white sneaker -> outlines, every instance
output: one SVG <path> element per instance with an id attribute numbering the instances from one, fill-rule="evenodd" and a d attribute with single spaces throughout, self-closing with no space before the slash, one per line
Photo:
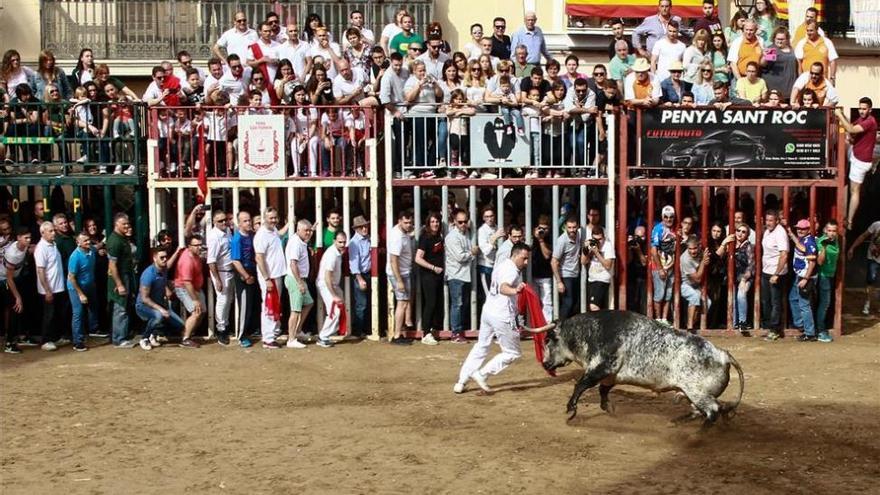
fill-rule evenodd
<path id="1" fill-rule="evenodd" d="M 169 167 L 168 172 L 170 174 L 175 174 L 177 171 L 177 166 L 176 162 L 171 162 Z"/>
<path id="2" fill-rule="evenodd" d="M 307 347 L 307 345 L 303 343 L 296 339 L 289 339 L 286 344 L 287 349 L 288 348 L 297 349 L 303 349 Z"/>
<path id="3" fill-rule="evenodd" d="M 433 336 L 431 333 L 427 333 L 422 337 L 421 342 L 422 344 L 429 345 L 438 345 L 439 343 Z"/>
<path id="4" fill-rule="evenodd" d="M 99 169 L 99 174 L 103 174 L 102 175 L 107 173 L 107 169 L 106 166 L 100 166 Z"/>
<path id="5" fill-rule="evenodd" d="M 114 171 L 113 174 L 114 175 L 120 175 L 122 172 L 122 167 L 120 166 L 116 166 Z"/>
<path id="6" fill-rule="evenodd" d="M 868 300 L 864 305 L 862 310 L 862 314 L 865 315 L 869 315 L 870 313 L 870 303 Z"/>
<path id="7" fill-rule="evenodd" d="M 148 351 L 152 349 L 152 347 L 149 339 L 145 338 L 141 338 L 139 342 L 139 345 L 141 349 Z"/>
<path id="8" fill-rule="evenodd" d="M 471 379 L 473 379 L 484 392 L 491 393 L 492 391 L 491 387 L 487 384 L 486 378 L 480 371 L 476 371 L 471 374 Z"/>
<path id="9" fill-rule="evenodd" d="M 125 175 L 132 175 L 136 172 L 136 168 L 135 165 L 130 165 L 124 172 Z"/>
<path id="10" fill-rule="evenodd" d="M 468 177 L 472 179 L 478 178 L 480 177 L 480 173 L 476 170 L 472 170 Z"/>
<path id="11" fill-rule="evenodd" d="M 57 347 L 55 343 L 50 341 L 45 343 L 41 346 L 41 350 L 48 351 L 56 351 Z"/>
<path id="12" fill-rule="evenodd" d="M 128 340 L 124 340 L 118 344 L 115 344 L 114 347 L 118 349 L 129 349 L 135 347 L 136 344 L 133 342 Z"/>
<path id="13" fill-rule="evenodd" d="M 86 155 L 84 155 L 77 159 L 76 162 L 81 164 L 86 162 L 88 158 L 88 156 Z"/>
<path id="14" fill-rule="evenodd" d="M 457 394 L 461 394 L 461 393 L 465 392 L 466 389 L 465 384 L 461 383 L 456 383 L 453 388 L 453 392 Z"/>
<path id="15" fill-rule="evenodd" d="M 151 335 L 149 338 L 149 342 L 152 348 L 153 347 L 160 347 L 163 345 L 162 344 L 156 336 L 157 335 Z"/>
<path id="16" fill-rule="evenodd" d="M 63 337 L 58 339 L 55 342 L 56 347 L 59 347 L 64 346 L 71 343 L 71 341 Z"/>

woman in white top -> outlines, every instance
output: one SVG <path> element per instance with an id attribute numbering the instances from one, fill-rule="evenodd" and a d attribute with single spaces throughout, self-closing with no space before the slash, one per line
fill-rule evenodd
<path id="1" fill-rule="evenodd" d="M 293 98 L 293 92 L 294 88 L 301 85 L 297 81 L 291 61 L 283 58 L 279 63 L 274 84 L 274 90 L 278 98 L 282 103 L 287 105 L 292 104 Z"/>
<path id="2" fill-rule="evenodd" d="M 691 83 L 695 83 L 697 79 L 698 73 L 704 62 L 708 60 L 708 50 L 710 39 L 708 31 L 701 29 L 695 34 L 692 44 L 685 51 L 683 57 L 683 63 L 685 70 L 682 79 Z"/>
<path id="3" fill-rule="evenodd" d="M 463 48 L 463 52 L 468 59 L 477 59 L 482 53 L 482 49 L 480 45 L 480 41 L 483 36 L 483 28 L 481 24 L 477 23 L 470 26 L 470 33 L 473 40 L 465 44 Z"/>
<path id="4" fill-rule="evenodd" d="M 0 87 L 5 90 L 5 98 L 10 99 L 15 92 L 16 87 L 20 84 L 26 84 L 33 86 L 36 75 L 35 71 L 21 65 L 21 56 L 16 50 L 10 49 L 5 52 L 0 63 Z"/>
<path id="5" fill-rule="evenodd" d="M 468 102 L 476 107 L 477 111 L 483 111 L 486 109 L 482 106 L 486 85 L 487 77 L 478 61 L 473 61 L 469 63 L 469 69 L 463 81 L 463 85 Z"/>
<path id="6" fill-rule="evenodd" d="M 704 62 L 700 67 L 694 79 L 691 91 L 693 93 L 696 105 L 707 105 L 714 97 L 714 92 L 713 85 L 715 81 L 713 65 L 709 62 Z"/>
<path id="7" fill-rule="evenodd" d="M 292 110 L 292 114 L 288 120 L 288 137 L 295 176 L 317 176 L 317 155 L 320 142 L 317 131 L 318 117 L 316 108 L 307 108 L 309 104 L 305 88 L 301 85 L 293 88 L 293 104 L 297 107 Z M 308 162 L 305 167 L 301 163 L 302 157 L 308 147 Z"/>
<path id="8" fill-rule="evenodd" d="M 400 25 L 401 21 L 404 16 L 409 15 L 407 8 L 400 8 L 395 15 L 395 21 L 386 25 L 382 31 L 379 43 L 382 48 L 384 49 L 386 54 L 391 53 L 389 48 L 390 42 L 395 36 L 403 31 Z"/>

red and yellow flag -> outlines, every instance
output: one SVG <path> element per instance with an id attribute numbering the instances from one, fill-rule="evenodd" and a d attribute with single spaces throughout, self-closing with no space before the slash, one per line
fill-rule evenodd
<path id="1" fill-rule="evenodd" d="M 657 0 L 566 0 L 566 13 L 570 16 L 599 17 L 607 18 L 630 17 L 646 17 L 657 13 Z M 685 18 L 696 18 L 702 16 L 702 0 L 675 0 L 672 9 L 672 14 Z"/>

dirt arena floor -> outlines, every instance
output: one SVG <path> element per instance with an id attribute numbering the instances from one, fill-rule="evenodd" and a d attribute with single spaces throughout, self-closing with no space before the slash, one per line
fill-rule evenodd
<path id="1" fill-rule="evenodd" d="M 880 318 L 848 317 L 848 334 L 831 345 L 735 338 L 711 339 L 736 356 L 746 372 L 746 395 L 736 418 L 701 435 L 697 423 L 673 428 L 668 420 L 689 410 L 670 394 L 658 395 L 626 386 L 612 391 L 617 415 L 609 417 L 599 409 L 597 391 L 584 394 L 577 419 L 567 424 L 563 410 L 579 369 L 562 369 L 559 377 L 550 379 L 535 362 L 532 342 L 524 342 L 524 358 L 491 382 L 498 391 L 489 397 L 470 392 L 458 397 L 450 391 L 469 346 L 452 345 L 399 347 L 370 342 L 298 351 L 226 348 L 214 344 L 195 350 L 164 348 L 149 352 L 98 347 L 80 355 L 68 347 L 54 353 L 31 350 L 19 356 L 0 355 L 0 490 L 1 494 L 272 493 L 559 493 L 673 494 L 678 493 L 877 493 L 880 468 Z"/>

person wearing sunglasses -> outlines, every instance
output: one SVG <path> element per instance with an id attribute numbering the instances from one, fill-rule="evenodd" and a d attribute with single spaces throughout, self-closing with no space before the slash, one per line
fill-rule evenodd
<path id="1" fill-rule="evenodd" d="M 789 293 L 789 303 L 794 327 L 802 329 L 803 333 L 797 340 L 803 342 L 817 341 L 815 321 L 813 316 L 812 299 L 816 286 L 816 262 L 818 251 L 816 240 L 811 233 L 811 222 L 805 218 L 798 221 L 793 230 L 789 228 L 783 219 L 782 222 L 793 245 L 791 269 L 794 275 Z"/>
<path id="2" fill-rule="evenodd" d="M 248 48 L 258 40 L 258 33 L 253 29 L 249 28 L 247 24 L 247 15 L 243 12 L 236 12 L 232 19 L 234 23 L 232 28 L 224 32 L 212 47 L 212 52 L 217 58 L 224 60 L 230 55 L 235 54 L 242 60 L 248 59 Z"/>
<path id="3" fill-rule="evenodd" d="M 505 34 L 506 26 L 506 20 L 502 17 L 497 17 L 493 20 L 492 27 L 491 46 L 490 53 L 492 56 L 502 60 L 509 60 L 511 57 L 512 42 L 511 37 Z"/>
<path id="4" fill-rule="evenodd" d="M 811 90 L 816 94 L 819 105 L 824 106 L 836 106 L 839 101 L 838 93 L 831 80 L 827 79 L 825 75 L 824 67 L 821 62 L 815 62 L 810 68 L 810 70 L 801 74 L 795 82 L 791 92 L 790 103 L 794 108 L 798 108 L 802 93 L 807 90 Z"/>
<path id="5" fill-rule="evenodd" d="M 450 311 L 450 328 L 452 332 L 451 342 L 456 343 L 467 343 L 464 334 L 464 322 L 470 307 L 472 281 L 471 276 L 471 268 L 479 251 L 479 247 L 473 244 L 469 232 L 469 216 L 466 210 L 456 209 L 450 217 L 454 219 L 454 224 L 445 238 L 444 243 L 446 252 L 445 263 L 446 282 L 449 289 Z"/>
<path id="6" fill-rule="evenodd" d="M 718 247 L 716 255 L 720 257 L 727 253 L 727 245 L 734 243 L 734 277 L 736 292 L 734 303 L 734 329 L 740 331 L 743 336 L 750 336 L 750 329 L 748 325 L 748 296 L 754 280 L 755 272 L 755 257 L 754 244 L 749 238 L 755 234 L 748 225 L 740 220 L 735 222 L 734 233 L 727 236 Z"/>

